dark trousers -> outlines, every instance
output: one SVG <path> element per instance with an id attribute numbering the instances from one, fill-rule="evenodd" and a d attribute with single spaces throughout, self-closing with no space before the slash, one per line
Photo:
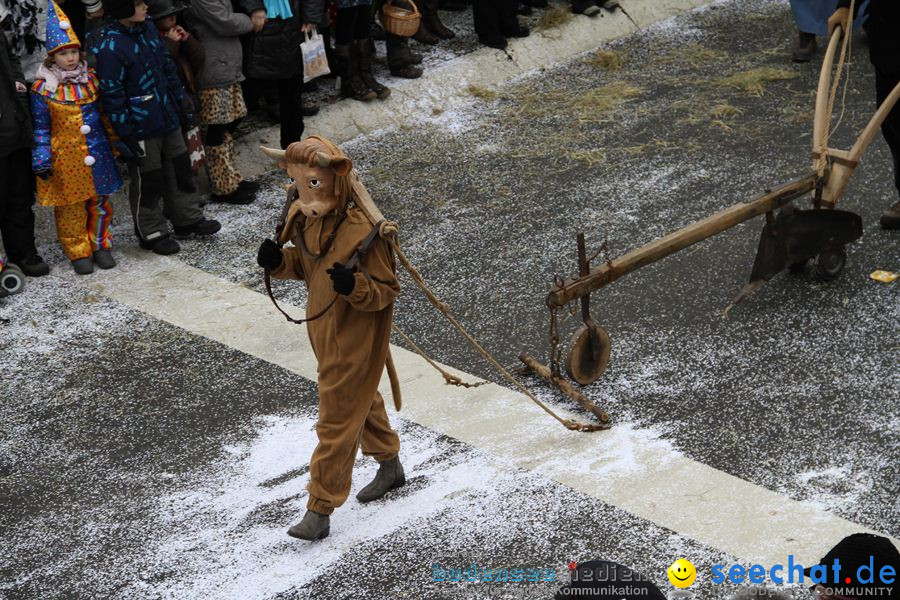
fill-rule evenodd
<path id="1" fill-rule="evenodd" d="M 37 254 L 34 236 L 34 228 L 35 218 L 32 209 L 34 202 L 34 175 L 31 168 L 31 149 L 22 148 L 0 158 L 0 211 L 0 233 L 8 260 L 15 263 Z"/>
<path id="2" fill-rule="evenodd" d="M 369 39 L 371 36 L 371 5 L 363 5 L 338 10 L 337 15 L 335 29 L 335 44 L 348 44 L 354 41 Z"/>
<path id="3" fill-rule="evenodd" d="M 482 38 L 489 38 L 506 37 L 506 32 L 515 31 L 518 27 L 516 12 L 518 0 L 473 0 L 473 13 L 474 27 L 478 36 Z"/>
<path id="4" fill-rule="evenodd" d="M 146 156 L 140 158 L 137 165 L 129 166 L 129 202 L 135 225 L 135 231 L 141 241 L 150 242 L 169 236 L 168 219 L 177 227 L 189 226 L 203 219 L 204 215 L 193 185 L 190 160 L 180 128 L 172 132 L 144 140 Z"/>
<path id="5" fill-rule="evenodd" d="M 292 143 L 300 140 L 304 130 L 303 116 L 301 110 L 301 98 L 302 76 L 298 75 L 291 78 L 276 80 L 280 107 L 281 128 L 280 133 L 280 142 L 283 149 Z"/>
<path id="6" fill-rule="evenodd" d="M 900 103 L 899 101 L 888 115 L 881 128 L 884 138 L 892 153 L 894 164 L 894 182 L 900 194 Z M 876 96 L 878 107 L 882 104 L 900 80 L 900 72 L 889 73 L 876 66 Z"/>

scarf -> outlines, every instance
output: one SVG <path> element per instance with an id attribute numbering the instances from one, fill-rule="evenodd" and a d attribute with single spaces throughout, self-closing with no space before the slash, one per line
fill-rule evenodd
<path id="1" fill-rule="evenodd" d="M 293 15 L 289 1 L 290 0 L 264 0 L 264 4 L 267 11 L 267 19 L 274 19 L 278 18 L 285 19 L 291 18 Z"/>
<path id="2" fill-rule="evenodd" d="M 45 90 L 54 94 L 60 83 L 70 82 L 78 84 L 87 84 L 90 79 L 87 63 L 83 61 L 75 69 L 66 71 L 62 70 L 55 63 L 48 67 L 42 64 L 38 69 L 37 78 L 45 80 Z"/>
<path id="3" fill-rule="evenodd" d="M 5 33 L 10 41 L 16 55 L 20 57 L 33 54 L 42 48 L 44 35 L 41 29 L 38 19 L 38 3 L 34 0 L 0 0 L 0 33 Z"/>

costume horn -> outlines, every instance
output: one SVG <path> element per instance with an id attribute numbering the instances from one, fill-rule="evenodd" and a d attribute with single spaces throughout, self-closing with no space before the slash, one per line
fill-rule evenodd
<path id="1" fill-rule="evenodd" d="M 323 152 L 316 152 L 315 156 L 317 165 L 322 168 L 327 168 L 331 166 L 332 162 L 332 157 L 327 154 Z"/>
<path id="2" fill-rule="evenodd" d="M 277 161 L 284 159 L 285 155 L 285 151 L 266 147 L 264 146 L 260 146 L 261 151 L 267 156 Z"/>

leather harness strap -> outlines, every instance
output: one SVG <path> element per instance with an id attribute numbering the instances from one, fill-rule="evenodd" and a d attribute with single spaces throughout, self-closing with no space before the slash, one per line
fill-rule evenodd
<path id="1" fill-rule="evenodd" d="M 296 319 L 287 314 L 279 305 L 274 296 L 271 285 L 271 271 L 267 267 L 264 271 L 264 281 L 267 293 L 276 309 L 290 322 L 296 324 L 303 324 L 314 321 L 324 316 L 334 305 L 340 295 L 336 293 L 331 301 L 323 310 L 312 316 L 305 319 Z M 361 262 L 374 243 L 379 233 L 381 223 L 377 223 L 360 244 L 345 266 L 350 269 L 357 267 L 368 279 L 373 279 L 364 269 Z M 280 240 L 285 226 L 289 208 L 297 195 L 296 185 L 292 185 L 288 190 L 286 202 L 279 222 L 276 227 L 276 243 L 280 249 L 283 245 Z M 328 252 L 336 237 L 339 228 L 347 216 L 346 210 L 338 221 L 329 237 L 323 245 L 318 255 L 312 254 L 307 248 L 301 233 L 302 248 L 309 257 L 316 259 L 320 258 Z"/>

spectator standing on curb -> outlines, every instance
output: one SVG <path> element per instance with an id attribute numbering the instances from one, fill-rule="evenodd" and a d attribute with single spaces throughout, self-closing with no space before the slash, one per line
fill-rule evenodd
<path id="1" fill-rule="evenodd" d="M 9 46 L 5 35 L 0 31 L 0 183 L 0 230 L 7 259 L 18 266 L 25 274 L 34 277 L 49 274 L 49 267 L 37 253 L 34 237 L 34 214 L 32 210 L 34 199 L 34 179 L 31 169 L 31 147 L 33 143 L 33 135 L 27 97 L 28 90 L 18 57 Z"/>
<path id="2" fill-rule="evenodd" d="M 75 272 L 84 275 L 94 272 L 94 261 L 102 270 L 117 266 L 111 253 L 112 241 L 110 230 L 113 209 L 108 197 L 123 186 L 113 154 L 111 140 L 114 136 L 109 122 L 101 116 L 98 79 L 85 61 L 80 42 L 61 8 L 49 0 L 46 41 L 48 57 L 38 72 L 38 77 L 32 87 L 31 102 L 35 140 L 32 156 L 32 168 L 37 177 L 37 195 L 41 205 L 54 207 L 58 239 Z M 130 151 L 123 147 L 126 157 Z"/>
<path id="3" fill-rule="evenodd" d="M 196 38 L 186 31 L 177 21 L 177 16 L 189 7 L 182 5 L 176 6 L 172 0 L 148 0 L 149 16 L 153 19 L 158 31 L 177 67 L 182 84 L 190 96 L 195 109 L 200 106 L 200 102 L 196 82 L 196 75 L 202 71 L 206 58 L 205 49 Z"/>
<path id="4" fill-rule="evenodd" d="M 422 16 L 418 31 L 414 34 L 413 38 L 420 43 L 431 45 L 435 45 L 441 40 L 453 39 L 456 34 L 442 23 L 438 14 L 438 10 L 439 0 L 418 0 L 417 3 Z"/>
<path id="5" fill-rule="evenodd" d="M 409 38 L 396 35 L 385 29 L 385 41 L 388 67 L 393 76 L 409 79 L 420 78 L 424 70 L 416 65 L 421 64 L 423 59 L 422 55 L 411 51 L 409 47 Z M 395 0 L 393 5 L 406 10 L 412 10 L 412 5 L 404 0 Z M 377 0 L 376 5 L 376 11 L 380 14 L 386 0 Z"/>
<path id="6" fill-rule="evenodd" d="M 335 30 L 335 57 L 338 61 L 336 66 L 341 79 L 341 96 L 361 101 L 369 101 L 375 99 L 386 99 L 391 93 L 390 89 L 374 79 L 372 68 L 372 61 L 374 53 L 374 43 L 372 38 L 370 13 L 372 0 L 335 0 L 337 11 Z"/>
<path id="7" fill-rule="evenodd" d="M 834 12 L 838 5 L 838 0 L 791 0 L 791 6 L 798 32 L 798 39 L 792 53 L 792 61 L 800 63 L 809 62 L 817 50 L 816 35 L 829 35 L 828 19 Z M 858 4 L 861 8 L 859 14 L 864 16 L 853 24 L 856 29 L 864 23 L 867 6 L 867 0 L 858 0 Z"/>
<path id="8" fill-rule="evenodd" d="M 262 9 L 254 10 L 250 16 L 233 10 L 231 0 L 192 0 L 191 22 L 198 37 L 206 52 L 206 61 L 196 80 L 201 103 L 200 112 L 201 120 L 207 124 L 205 147 L 207 155 L 207 168 L 212 190 L 211 201 L 233 204 L 250 204 L 254 199 L 259 184 L 243 180 L 235 163 L 235 145 L 232 135 L 239 123 L 248 114 L 240 84 L 245 78 L 242 71 L 243 59 L 239 35 L 261 31 L 266 23 L 266 11 Z"/>
<path id="9" fill-rule="evenodd" d="M 251 80 L 274 83 L 278 94 L 280 129 L 280 145 L 282 149 L 301 139 L 304 128 L 301 104 L 301 91 L 303 71 L 303 60 L 300 48 L 305 33 L 326 22 L 324 0 L 240 0 L 244 8 L 249 14 L 257 14 L 261 10 L 266 12 L 266 21 L 262 29 L 249 34 L 244 46 L 244 74 Z"/>
<path id="10" fill-rule="evenodd" d="M 874 67 L 876 76 L 876 102 L 879 107 L 900 81 L 900 0 L 870 0 L 867 20 L 864 27 L 869 37 L 870 59 Z M 894 163 L 894 183 L 900 194 L 900 102 L 898 102 L 882 125 L 882 133 L 891 151 Z M 850 0 L 839 0 L 838 8 L 828 20 L 829 33 L 840 24 L 845 30 L 849 17 Z M 882 214 L 880 222 L 885 229 L 900 229 L 900 200 Z"/>
<path id="11" fill-rule="evenodd" d="M 135 156 L 129 169 L 129 200 L 135 223 L 135 230 L 142 248 L 164 255 L 178 253 L 180 246 L 170 235 L 167 219 L 171 219 L 176 237 L 207 236 L 219 232 L 220 222 L 205 218 L 194 186 L 189 155 L 184 142 L 181 126 L 192 124 L 189 102 L 178 77 L 177 70 L 154 26 L 146 24 L 147 6 L 143 0 L 103 0 L 104 12 L 110 20 L 89 36 L 89 47 L 96 57 L 103 109 L 125 148 Z"/>
<path id="12" fill-rule="evenodd" d="M 475 30 L 482 44 L 492 48 L 506 49 L 508 37 L 527 37 L 530 33 L 528 28 L 519 24 L 517 16 L 517 0 L 473 0 L 473 16 Z"/>

